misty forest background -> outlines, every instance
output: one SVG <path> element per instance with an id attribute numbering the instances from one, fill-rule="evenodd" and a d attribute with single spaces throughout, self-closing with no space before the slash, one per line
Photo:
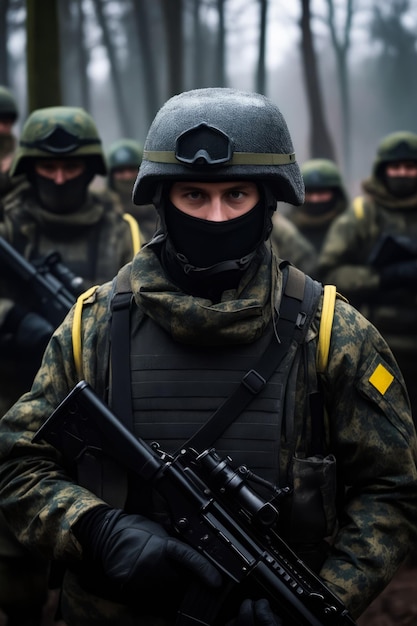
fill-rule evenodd
<path id="1" fill-rule="evenodd" d="M 171 95 L 188 89 L 212 86 L 229 86 L 263 93 L 276 102 L 287 119 L 299 162 L 316 157 L 332 158 L 339 164 L 351 195 L 360 191 L 360 182 L 370 171 L 378 142 L 385 134 L 398 130 L 417 131 L 417 0 L 270 0 L 25 0 L 0 0 L 0 84 L 10 87 L 18 102 L 20 115 L 17 127 L 18 135 L 28 113 L 36 108 L 61 104 L 84 107 L 94 116 L 106 149 L 112 141 L 124 137 L 131 137 L 143 142 L 156 111 Z"/>

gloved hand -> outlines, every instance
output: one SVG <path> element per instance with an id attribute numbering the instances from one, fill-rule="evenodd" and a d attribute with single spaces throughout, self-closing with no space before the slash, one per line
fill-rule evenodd
<path id="1" fill-rule="evenodd" d="M 100 562 L 106 575 L 117 584 L 128 596 L 148 589 L 155 593 L 158 588 L 162 595 L 165 588 L 176 583 L 179 576 L 188 577 L 190 580 L 196 576 L 208 586 L 217 587 L 221 585 L 221 575 L 213 565 L 195 550 L 179 540 L 168 535 L 162 526 L 144 517 L 134 514 L 125 514 L 123 511 L 106 507 L 100 507 L 89 512 L 82 517 L 74 528 L 74 533 L 83 546 L 88 546 L 87 553 L 96 561 Z"/>
<path id="2" fill-rule="evenodd" d="M 16 304 L 9 310 L 1 327 L 1 336 L 10 343 L 11 348 L 15 351 L 22 351 L 28 359 L 34 354 L 42 356 L 46 346 L 54 330 L 53 326 L 44 318 L 38 314 L 30 311 Z"/>
<path id="3" fill-rule="evenodd" d="M 233 621 L 233 626 L 282 626 L 282 621 L 277 615 L 273 613 L 268 600 L 264 599 L 255 600 L 247 599 L 241 604 L 237 618 Z"/>
<path id="4" fill-rule="evenodd" d="M 381 269 L 380 274 L 380 284 L 383 289 L 388 289 L 405 288 L 417 291 L 417 260 L 413 259 L 408 261 L 399 262 L 391 264 Z"/>
<path id="5" fill-rule="evenodd" d="M 34 312 L 27 312 L 22 318 L 17 327 L 15 338 L 16 346 L 26 352 L 29 357 L 32 354 L 41 358 L 50 339 L 55 329 L 46 319 Z"/>

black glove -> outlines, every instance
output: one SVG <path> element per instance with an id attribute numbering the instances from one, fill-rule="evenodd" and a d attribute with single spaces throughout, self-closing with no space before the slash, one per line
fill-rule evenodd
<path id="1" fill-rule="evenodd" d="M 387 266 L 380 270 L 380 275 L 381 287 L 387 289 L 405 288 L 417 291 L 417 260 L 413 259 L 413 260 L 394 263 Z"/>
<path id="2" fill-rule="evenodd" d="M 163 594 L 165 588 L 175 584 L 180 574 L 190 579 L 196 576 L 204 583 L 212 587 L 219 587 L 222 581 L 220 573 L 209 561 L 188 545 L 168 535 L 162 526 L 137 514 L 126 514 L 121 510 L 99 507 L 85 514 L 75 525 L 74 533 L 93 560 L 100 562 L 107 577 L 114 581 L 128 595 L 137 594 L 146 590 L 156 593 L 156 588 Z"/>
<path id="3" fill-rule="evenodd" d="M 282 621 L 277 615 L 272 612 L 269 602 L 265 599 L 253 600 L 247 599 L 241 604 L 237 618 L 233 621 L 233 626 L 282 626 Z"/>
<path id="4" fill-rule="evenodd" d="M 9 341 L 10 345 L 13 350 L 23 354 L 29 359 L 33 356 L 39 361 L 54 330 L 53 326 L 44 318 L 36 313 L 27 310 L 19 305 L 15 305 L 9 312 L 6 317 L 1 329 L 1 333 L 4 338 L 9 337 Z"/>
<path id="5" fill-rule="evenodd" d="M 41 358 L 50 339 L 55 329 L 46 319 L 34 312 L 28 312 L 21 320 L 17 328 L 15 339 L 16 346 L 23 351 L 27 351 L 28 355 L 36 355 Z"/>

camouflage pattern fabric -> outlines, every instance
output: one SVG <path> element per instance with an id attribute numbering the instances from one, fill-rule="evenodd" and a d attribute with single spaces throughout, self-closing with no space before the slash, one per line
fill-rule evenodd
<path id="1" fill-rule="evenodd" d="M 415 519 L 417 512 L 417 444 L 403 379 L 391 352 L 377 330 L 351 306 L 337 299 L 328 367 L 322 378 L 328 415 L 328 446 L 337 458 L 339 473 L 346 492 L 344 511 L 332 542 L 333 546 L 320 573 L 330 586 L 344 601 L 357 618 L 388 582 L 417 538 Z M 59 454 L 50 445 L 30 443 L 33 434 L 78 381 L 72 351 L 72 311 L 54 333 L 31 391 L 23 396 L 4 417 L 0 424 L 0 505 L 18 540 L 47 558 L 61 560 L 69 566 L 81 561 L 84 554 L 71 529 L 82 514 L 102 503 L 101 499 L 76 483 L 66 471 Z M 98 289 L 86 302 L 82 330 L 84 378 L 104 397 L 108 362 L 109 297 L 112 285 L 108 283 Z M 172 293 L 159 291 L 155 285 L 164 284 L 160 266 L 150 256 L 153 252 L 144 247 L 135 258 L 132 265 L 134 298 L 140 308 L 141 296 L 135 289 L 135 284 L 154 292 L 149 311 L 157 322 L 167 327 L 172 310 Z M 304 428 L 304 410 L 307 390 L 300 376 L 294 400 L 296 409 L 294 428 L 282 442 L 282 472 L 288 471 L 294 454 L 302 457 L 308 454 L 309 429 Z M 117 605 L 100 611 L 103 602 L 80 590 L 79 598 L 73 583 L 64 592 L 76 606 L 77 618 L 72 621 L 69 614 L 64 616 L 69 626 L 83 624 L 115 624 Z M 194 337 L 202 316 L 207 315 L 206 328 L 212 328 L 212 312 L 210 304 L 197 298 L 188 302 L 191 314 L 186 321 Z M 315 379 L 315 364 L 320 308 L 308 334 L 307 361 L 311 380 Z M 225 293 L 221 305 L 225 312 L 238 310 L 238 292 Z M 131 625 L 132 615 L 140 619 L 140 589 L 135 609 L 125 618 L 127 609 L 121 608 L 120 624 Z M 261 268 L 265 277 L 259 283 L 259 297 L 269 291 L 272 277 Z M 137 308 L 134 313 L 134 321 L 145 313 Z M 193 316 L 193 306 L 198 309 L 198 315 Z M 220 329 L 212 329 L 218 338 Z M 247 325 L 243 315 L 242 330 Z M 151 623 L 160 624 L 158 617 Z"/>
<path id="2" fill-rule="evenodd" d="M 275 253 L 281 258 L 287 260 L 300 269 L 314 278 L 317 261 L 317 254 L 313 245 L 289 219 L 281 213 L 275 212 L 272 219 L 273 223 L 273 229 L 270 237 Z"/>

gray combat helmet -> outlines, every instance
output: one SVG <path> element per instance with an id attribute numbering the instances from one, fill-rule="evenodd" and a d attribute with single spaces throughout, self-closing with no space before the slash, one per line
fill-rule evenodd
<path id="1" fill-rule="evenodd" d="M 0 86 L 0 118 L 5 118 L 6 117 L 10 119 L 14 122 L 18 119 L 18 110 L 15 98 L 9 90 L 5 86 Z"/>
<path id="2" fill-rule="evenodd" d="M 385 136 L 379 143 L 375 160 L 373 166 L 373 175 L 379 178 L 386 163 L 402 161 L 412 161 L 417 162 L 417 134 L 409 131 L 396 131 Z"/>
<path id="3" fill-rule="evenodd" d="M 39 158 L 48 157 L 57 159 L 70 157 L 87 158 L 91 165 L 91 169 L 95 174 L 106 175 L 107 167 L 100 137 L 96 126 L 92 118 L 84 109 L 77 107 L 58 106 L 38 109 L 32 112 L 25 122 L 19 141 L 19 145 L 10 170 L 11 176 L 23 173 L 27 171 L 28 162 Z"/>
<path id="4" fill-rule="evenodd" d="M 133 200 L 136 205 L 152 203 L 158 184 L 165 181 L 190 180 L 202 181 L 237 180 L 250 180 L 267 183 L 276 199 L 295 205 L 304 203 L 304 184 L 295 156 L 293 145 L 285 120 L 277 106 L 263 95 L 226 88 L 206 88 L 184 92 L 169 99 L 159 111 L 150 127 L 144 147 L 143 158 L 134 188 Z"/>

